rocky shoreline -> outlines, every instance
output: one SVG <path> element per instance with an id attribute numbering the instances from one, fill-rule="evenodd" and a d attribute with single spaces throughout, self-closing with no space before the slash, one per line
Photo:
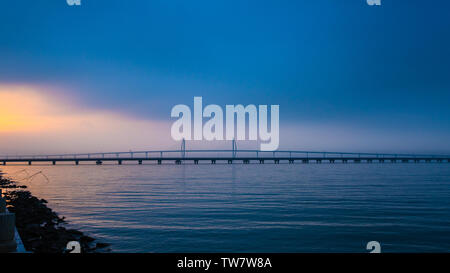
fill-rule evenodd
<path id="1" fill-rule="evenodd" d="M 46 205 L 47 201 L 43 199 L 39 199 L 31 194 L 24 185 L 18 185 L 16 182 L 3 178 L 0 173 L 0 188 L 4 189 L 3 192 L 9 211 L 16 214 L 16 226 L 26 250 L 31 252 L 40 253 L 64 253 L 71 252 L 66 249 L 68 241 L 76 241 L 80 243 L 81 249 L 81 253 L 106 252 L 109 244 L 99 242 L 95 239 L 84 234 L 80 231 L 73 229 L 67 229 L 63 226 L 66 222 L 64 217 L 60 217 Z"/>

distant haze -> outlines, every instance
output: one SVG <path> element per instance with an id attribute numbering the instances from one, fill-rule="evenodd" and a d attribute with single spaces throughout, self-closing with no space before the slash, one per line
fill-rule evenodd
<path id="1" fill-rule="evenodd" d="M 368 6 L 364 0 L 344 1 L 327 0 L 307 1 L 205 1 L 136 1 L 85 0 L 81 6 L 70 6 L 64 1 L 3 1 L 0 10 L 0 154 L 124 151 L 142 149 L 179 148 L 180 144 L 171 140 L 170 133 L 170 109 L 179 103 L 192 106 L 193 96 L 202 96 L 205 104 L 280 105 L 280 149 L 389 152 L 450 153 L 450 32 L 449 1 L 430 1 L 416 0 L 382 1 L 382 6 Z M 232 147 L 228 142 L 189 142 L 188 147 Z M 243 142 L 237 146 L 257 148 L 259 143 Z"/>
<path id="2" fill-rule="evenodd" d="M 166 121 L 139 118 L 112 110 L 100 110 L 90 109 L 71 103 L 68 99 L 52 96 L 38 88 L 27 86 L 1 85 L 0 90 L 0 148 L 1 154 L 26 154 L 94 152 L 171 149 L 179 149 L 181 143 L 173 141 L 170 135 L 170 126 L 174 120 L 169 118 L 169 113 Z M 434 152 L 439 153 L 450 149 L 444 135 L 434 135 L 427 132 L 411 133 L 400 130 L 378 131 L 367 126 L 350 128 L 343 125 L 328 123 L 321 124 L 282 122 L 280 131 L 281 139 L 280 149 L 286 149 L 342 151 L 399 152 Z M 221 148 L 230 149 L 232 144 L 228 141 L 188 141 L 187 148 Z M 238 142 L 238 148 L 248 148 L 257 149 L 259 143 L 252 141 Z M 439 147 L 436 143 L 446 143 Z"/>

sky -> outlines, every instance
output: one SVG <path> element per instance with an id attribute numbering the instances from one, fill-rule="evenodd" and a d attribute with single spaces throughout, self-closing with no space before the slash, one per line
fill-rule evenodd
<path id="1" fill-rule="evenodd" d="M 226 0 L 207 1 L 165 0 L 155 1 L 81 0 L 81 6 L 68 6 L 65 0 L 0 0 L 0 154 L 86 152 L 178 148 L 180 144 L 170 138 L 170 126 L 175 120 L 169 117 L 172 107 L 178 104 L 193 105 L 193 96 L 202 96 L 204 104 L 255 104 L 280 105 L 280 149 L 387 152 L 450 153 L 450 5 L 446 0 L 382 0 L 382 6 L 368 6 L 365 0 L 266 1 Z M 227 142 L 202 143 L 192 141 L 187 147 L 208 146 L 232 146 Z M 258 147 L 256 142 L 242 142 L 241 147 Z"/>

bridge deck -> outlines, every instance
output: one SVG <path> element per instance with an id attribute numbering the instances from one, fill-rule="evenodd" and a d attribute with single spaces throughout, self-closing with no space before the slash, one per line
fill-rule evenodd
<path id="1" fill-rule="evenodd" d="M 280 163 L 280 161 L 286 161 L 290 163 L 300 162 L 305 163 L 314 162 L 319 163 L 326 162 L 333 163 L 337 162 L 348 163 L 358 163 L 365 162 L 369 163 L 400 162 L 450 162 L 450 155 L 396 154 L 336 152 L 300 151 L 288 150 L 267 151 L 238 149 L 234 141 L 232 150 L 186 150 L 183 144 L 181 150 L 163 150 L 141 151 L 117 152 L 72 154 L 32 155 L 0 156 L 0 163 L 5 165 L 9 162 L 21 162 L 31 164 L 34 162 L 50 162 L 55 165 L 58 162 L 73 162 L 78 165 L 81 162 L 94 162 L 99 165 L 105 162 L 114 161 L 120 164 L 125 161 L 133 161 L 141 164 L 145 161 L 155 161 L 159 164 L 172 161 L 177 164 L 184 162 L 192 162 L 195 164 L 204 161 L 214 164 L 218 161 L 225 161 L 229 163 L 238 162 L 246 163 L 255 162 L 263 163 L 267 162 Z"/>
<path id="2" fill-rule="evenodd" d="M 402 163 L 413 162 L 423 162 L 427 163 L 436 162 L 441 163 L 446 162 L 450 162 L 450 157 L 399 157 L 352 157 L 293 157 L 286 156 L 244 157 L 222 157 L 209 156 L 205 157 L 99 157 L 79 158 L 75 157 L 55 158 L 6 158 L 0 159 L 0 162 L 5 166 L 8 162 L 33 164 L 31 162 L 46 162 L 54 164 L 57 162 L 73 162 L 77 164 L 80 162 L 93 162 L 101 165 L 104 162 L 116 162 L 120 164 L 127 161 L 136 162 L 140 164 L 145 161 L 152 161 L 160 164 L 163 162 L 173 162 L 179 164 L 183 162 L 190 162 L 197 164 L 200 162 L 208 162 L 213 164 L 217 162 L 224 161 L 228 163 L 240 162 L 241 163 L 248 163 L 252 162 L 259 163 L 277 163 L 284 162 L 293 163 L 298 162 L 303 163 L 307 163 L 311 162 L 316 163 L 363 163 L 361 162 L 369 163 L 404 162 Z"/>

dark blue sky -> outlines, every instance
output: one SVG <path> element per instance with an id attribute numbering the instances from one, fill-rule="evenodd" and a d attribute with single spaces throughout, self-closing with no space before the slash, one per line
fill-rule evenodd
<path id="1" fill-rule="evenodd" d="M 80 7 L 68 6 L 64 0 L 0 0 L 0 83 L 24 83 L 57 86 L 76 95 L 86 108 L 112 109 L 145 119 L 168 121 L 171 107 L 177 103 L 192 104 L 193 96 L 203 95 L 204 103 L 227 104 L 280 104 L 281 124 L 345 124 L 349 127 L 369 127 L 381 131 L 406 130 L 412 135 L 426 131 L 440 135 L 442 140 L 450 136 L 450 1 L 398 0 L 382 0 L 382 7 L 368 6 L 365 0 L 263 1 L 174 1 L 170 0 L 146 1 L 83 0 Z"/>

